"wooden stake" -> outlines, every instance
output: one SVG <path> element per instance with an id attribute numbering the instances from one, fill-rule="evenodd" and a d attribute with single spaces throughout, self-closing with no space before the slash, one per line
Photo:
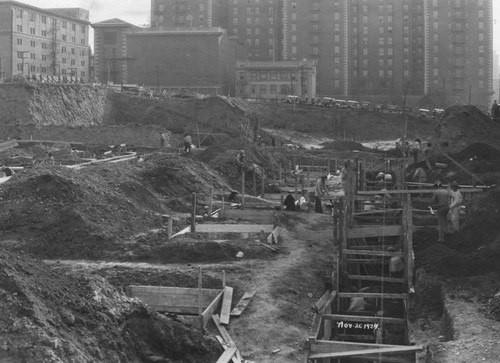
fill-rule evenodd
<path id="1" fill-rule="evenodd" d="M 198 312 L 200 320 L 200 327 L 203 332 L 203 317 L 202 312 L 203 314 L 202 303 L 202 268 L 200 265 L 199 269 L 198 284 Z"/>
<path id="2" fill-rule="evenodd" d="M 194 191 L 192 194 L 192 206 L 191 225 L 191 231 L 193 234 L 196 230 L 196 226 L 195 228 L 196 222 L 196 209 L 197 199 L 196 194 Z"/>
<path id="3" fill-rule="evenodd" d="M 173 234 L 172 221 L 172 216 L 168 216 L 167 227 L 167 236 L 168 240 L 171 240 Z"/>
<path id="4" fill-rule="evenodd" d="M 225 270 L 223 270 L 222 273 L 222 288 L 223 290 L 226 286 L 226 277 Z"/>
<path id="5" fill-rule="evenodd" d="M 261 192 L 261 197 L 264 198 L 265 190 L 265 171 L 266 170 L 262 169 L 262 175 Z"/>
<path id="6" fill-rule="evenodd" d="M 255 197 L 257 194 L 257 177 L 255 169 L 254 169 L 252 173 L 253 181 L 253 193 Z"/>
<path id="7" fill-rule="evenodd" d="M 243 209 L 245 209 L 245 172 L 242 168 L 242 188 L 241 186 L 242 193 L 241 191 L 242 197 L 242 202 L 241 204 Z"/>
<path id="8" fill-rule="evenodd" d="M 212 216 L 213 208 L 213 188 L 210 188 L 210 192 L 209 209 L 209 214 L 210 218 Z"/>

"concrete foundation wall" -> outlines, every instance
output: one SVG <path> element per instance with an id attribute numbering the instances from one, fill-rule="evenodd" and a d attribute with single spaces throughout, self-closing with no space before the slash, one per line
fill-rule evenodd
<path id="1" fill-rule="evenodd" d="M 168 146 L 170 135 L 171 133 L 160 127 L 152 125 L 124 125 L 108 126 L 86 127 L 78 127 L 52 126 L 38 127 L 34 125 L 0 125 L 0 140 L 9 138 L 13 138 L 54 141 L 79 142 L 94 144 L 113 145 L 124 144 L 145 147 L 160 147 L 162 144 L 161 135 L 164 134 L 166 139 L 166 144 L 163 146 Z"/>

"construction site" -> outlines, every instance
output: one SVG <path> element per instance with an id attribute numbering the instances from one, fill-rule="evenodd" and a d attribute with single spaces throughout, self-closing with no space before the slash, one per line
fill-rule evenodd
<path id="1" fill-rule="evenodd" d="M 452 106 L 439 118 L 422 118 L 412 114 L 375 112 L 363 109 L 339 109 L 296 104 L 248 102 L 242 99 L 194 94 L 173 94 L 151 98 L 125 94 L 102 86 L 46 84 L 25 81 L 0 85 L 0 303 L 1 309 L 0 362 L 201 362 L 303 362 L 315 363 L 360 362 L 498 362 L 500 354 L 500 188 L 500 125 L 473 106 Z M 463 197 L 459 230 L 438 241 L 438 220 L 432 204 L 436 180 L 447 186 L 456 182 Z M 426 165 L 424 159 L 406 154 L 404 144 L 417 138 L 433 145 L 435 162 L 424 178 L 416 180 L 416 170 Z M 314 193 L 323 177 L 327 191 L 318 202 Z M 301 208 L 286 204 L 291 195 Z"/>

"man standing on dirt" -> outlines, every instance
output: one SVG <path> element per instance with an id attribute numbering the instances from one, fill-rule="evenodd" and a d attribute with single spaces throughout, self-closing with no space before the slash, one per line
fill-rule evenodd
<path id="1" fill-rule="evenodd" d="M 320 176 L 322 177 L 318 178 L 316 182 L 314 196 L 315 194 L 315 212 L 318 213 L 323 213 L 322 202 L 321 198 L 329 193 L 328 186 L 327 188 L 326 182 L 327 176 Z"/>
<path id="2" fill-rule="evenodd" d="M 416 138 L 410 146 L 410 150 L 411 156 L 413 156 L 414 163 L 417 163 L 418 161 L 419 154 L 421 151 L 421 140 L 418 138 Z"/>
<path id="3" fill-rule="evenodd" d="M 444 189 L 440 181 L 437 181 L 433 184 L 436 190 L 432 199 L 430 202 L 431 206 L 437 209 L 438 227 L 438 242 L 444 242 L 444 236 L 447 231 L 447 217 L 450 207 L 450 194 L 448 190 Z"/>
<path id="4" fill-rule="evenodd" d="M 494 120 L 500 118 L 500 106 L 498 105 L 497 100 L 495 100 L 492 106 L 491 111 L 491 116 Z"/>
<path id="5" fill-rule="evenodd" d="M 459 224 L 459 213 L 462 202 L 462 197 L 461 193 L 458 189 L 459 185 L 455 180 L 450 183 L 451 192 L 450 215 L 452 230 L 449 232 L 453 233 L 458 232 L 460 227 Z"/>
<path id="6" fill-rule="evenodd" d="M 428 170 L 432 170 L 435 162 L 434 159 L 434 151 L 431 143 L 427 143 L 426 146 L 422 152 L 424 157 L 425 162 Z"/>

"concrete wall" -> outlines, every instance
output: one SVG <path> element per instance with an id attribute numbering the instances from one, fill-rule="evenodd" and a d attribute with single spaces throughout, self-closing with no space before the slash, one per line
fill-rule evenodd
<path id="1" fill-rule="evenodd" d="M 20 138 L 26 140 L 64 141 L 67 142 L 81 142 L 91 144 L 114 145 L 123 144 L 132 145 L 138 147 L 161 147 L 161 134 L 164 134 L 168 143 L 171 133 L 160 127 L 152 125 L 116 125 L 112 126 L 80 127 L 50 126 L 38 127 L 34 125 L 0 125 L 0 140 L 9 138 Z"/>

